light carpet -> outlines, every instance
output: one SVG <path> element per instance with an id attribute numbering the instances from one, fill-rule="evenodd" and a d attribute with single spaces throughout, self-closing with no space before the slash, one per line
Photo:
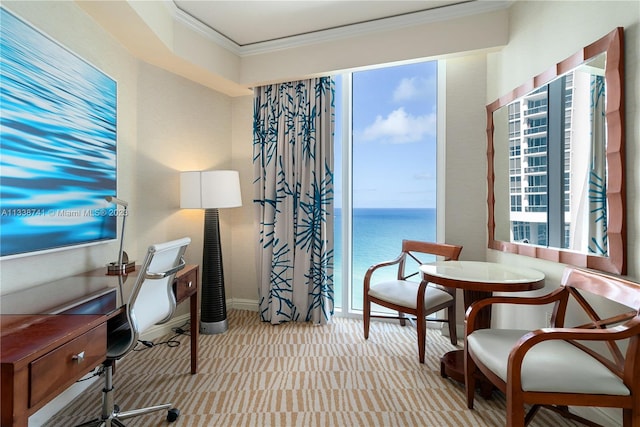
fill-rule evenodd
<path id="1" fill-rule="evenodd" d="M 116 401 L 124 410 L 169 402 L 180 409 L 181 415 L 174 424 L 167 424 L 164 411 L 125 421 L 128 426 L 218 426 L 294 427 L 415 426 L 505 426 L 505 405 L 503 397 L 497 391 L 489 401 L 477 394 L 474 411 L 467 409 L 463 385 L 439 376 L 439 357 L 454 347 L 437 331 L 428 329 L 425 364 L 418 363 L 416 331 L 412 326 L 402 327 L 395 323 L 372 321 L 369 340 L 364 340 L 362 320 L 335 317 L 331 325 L 316 326 L 306 323 L 289 323 L 276 326 L 261 322 L 256 312 L 230 310 L 229 329 L 224 335 L 200 335 L 199 373 L 190 375 L 188 336 L 176 338 L 183 344 L 176 347 L 161 345 L 142 351 L 132 352 L 119 362 L 114 380 L 116 388 Z M 98 381 L 48 422 L 46 427 L 73 426 L 97 416 L 100 410 L 102 381 Z M 529 426 L 536 427 L 553 427 L 577 425 L 550 411 L 541 410 Z"/>

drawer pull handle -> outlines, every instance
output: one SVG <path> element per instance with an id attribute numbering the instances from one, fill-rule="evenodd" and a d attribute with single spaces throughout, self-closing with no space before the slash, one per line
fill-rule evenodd
<path id="1" fill-rule="evenodd" d="M 72 356 L 72 360 L 76 361 L 77 364 L 79 364 L 83 362 L 85 357 L 85 353 L 84 351 Z"/>
<path id="2" fill-rule="evenodd" d="M 192 281 L 189 281 L 188 286 L 190 289 L 192 286 Z"/>

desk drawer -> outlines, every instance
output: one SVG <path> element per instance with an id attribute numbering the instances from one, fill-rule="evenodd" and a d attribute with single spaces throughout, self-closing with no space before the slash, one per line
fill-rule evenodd
<path id="1" fill-rule="evenodd" d="M 192 268 L 191 270 L 179 276 L 176 276 L 175 285 L 175 293 L 177 302 L 180 302 L 192 295 L 197 289 L 197 268 Z"/>
<path id="2" fill-rule="evenodd" d="M 53 393 L 64 389 L 80 378 L 93 368 L 103 362 L 106 356 L 107 336 L 107 325 L 104 323 L 37 359 L 30 363 L 30 384 L 29 407 L 33 407 Z M 77 355 L 84 352 L 84 358 L 80 363 L 72 358 Z"/>

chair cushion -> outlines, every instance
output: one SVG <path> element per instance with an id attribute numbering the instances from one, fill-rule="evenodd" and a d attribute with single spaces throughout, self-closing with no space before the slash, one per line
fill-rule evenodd
<path id="1" fill-rule="evenodd" d="M 567 342 L 562 340 L 553 340 L 540 343 L 531 348 L 524 357 L 522 368 L 522 390 L 527 391 L 581 393 L 616 395 L 627 395 L 631 393 L 619 377 L 614 374 L 596 359 Z M 499 376 L 503 381 L 507 381 L 507 366 L 509 353 L 519 339 L 530 331 L 524 330 L 498 329 L 481 329 L 475 331 L 467 337 L 467 344 L 477 360 Z"/>
<path id="2" fill-rule="evenodd" d="M 369 296 L 380 299 L 401 306 L 416 309 L 417 295 L 419 283 L 410 281 L 395 280 L 373 284 L 369 290 Z M 425 294 L 425 308 L 436 306 L 453 300 L 453 296 L 440 289 L 436 288 L 433 284 L 428 284 Z"/>

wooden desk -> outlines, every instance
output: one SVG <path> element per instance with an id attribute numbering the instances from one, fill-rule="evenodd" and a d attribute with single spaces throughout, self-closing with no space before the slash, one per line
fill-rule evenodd
<path id="1" fill-rule="evenodd" d="M 173 285 L 177 303 L 179 304 L 189 298 L 190 302 L 190 339 L 191 361 L 191 375 L 196 374 L 198 367 L 198 338 L 199 332 L 198 309 L 198 272 L 199 268 L 198 265 L 187 265 L 185 268 L 176 274 L 176 278 Z"/>
<path id="2" fill-rule="evenodd" d="M 2 297 L 2 312 L 0 316 L 1 360 L 1 386 L 0 427 L 18 426 L 24 427 L 28 426 L 28 417 L 105 360 L 107 348 L 107 331 L 109 319 L 115 318 L 124 308 L 115 301 L 120 301 L 117 276 L 105 276 L 106 269 L 99 269 Z M 178 303 L 190 298 L 191 330 L 191 374 L 197 373 L 198 320 L 197 315 L 198 265 L 189 265 L 177 274 L 173 285 Z M 71 303 L 61 305 L 61 289 L 73 289 L 66 297 Z M 127 277 L 126 282 L 134 282 L 135 272 Z M 87 296 L 79 296 L 83 291 Z"/>
<path id="3" fill-rule="evenodd" d="M 532 269 L 516 267 L 498 263 L 470 261 L 439 261 L 434 263 L 424 265 L 420 267 L 422 280 L 452 288 L 458 288 L 464 290 L 464 304 L 466 310 L 474 301 L 491 296 L 493 292 L 505 292 L 528 291 L 543 288 L 545 275 L 541 272 Z M 455 350 L 445 354 L 441 359 L 441 377 L 450 377 L 456 381 L 464 383 L 464 350 Z M 488 309 L 478 315 L 478 323 L 484 327 L 490 327 L 491 313 Z M 490 390 L 483 388 L 483 398 L 490 394 Z"/>

